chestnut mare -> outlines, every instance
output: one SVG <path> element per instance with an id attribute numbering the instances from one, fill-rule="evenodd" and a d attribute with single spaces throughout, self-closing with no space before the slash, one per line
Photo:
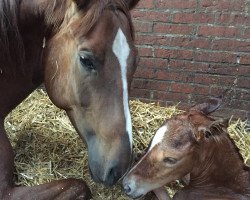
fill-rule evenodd
<path id="1" fill-rule="evenodd" d="M 228 120 L 215 120 L 207 115 L 219 108 L 222 99 L 213 98 L 205 103 L 194 106 L 188 112 L 176 116 L 168 120 L 156 133 L 147 152 L 135 166 L 131 170 L 124 179 L 123 183 L 126 193 L 130 196 L 134 198 L 144 195 L 149 191 L 154 190 L 182 177 L 189 176 L 189 184 L 175 194 L 173 199 L 178 200 L 245 200 L 250 199 L 250 170 L 244 163 L 243 159 L 239 151 L 227 132 Z M 159 199 L 168 199 L 166 195 L 162 198 L 156 193 Z"/>
<path id="2" fill-rule="evenodd" d="M 86 141 L 89 157 L 89 166 L 93 179 L 106 185 L 113 185 L 125 174 L 129 167 L 132 155 L 132 133 L 131 120 L 128 102 L 128 90 L 136 65 L 136 50 L 134 45 L 133 28 L 129 11 L 137 4 L 139 0 L 0 0 L 0 7 L 0 99 L 0 199 L 35 199 L 39 200 L 62 199 L 87 199 L 89 195 L 88 189 L 83 181 L 73 179 L 58 181 L 34 187 L 15 187 L 13 182 L 14 160 L 13 151 L 4 129 L 4 119 L 8 113 L 44 81 L 48 94 L 55 105 L 65 110 L 80 136 Z"/>

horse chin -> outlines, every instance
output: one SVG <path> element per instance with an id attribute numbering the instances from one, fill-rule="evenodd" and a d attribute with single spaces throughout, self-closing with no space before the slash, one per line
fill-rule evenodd
<path id="1" fill-rule="evenodd" d="M 90 175 L 94 182 L 99 183 L 101 183 L 101 181 L 98 177 L 93 174 L 90 167 L 89 166 L 89 171 Z"/>

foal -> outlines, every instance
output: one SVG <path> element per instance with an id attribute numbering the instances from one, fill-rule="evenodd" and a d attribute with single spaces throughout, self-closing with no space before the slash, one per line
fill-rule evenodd
<path id="1" fill-rule="evenodd" d="M 244 163 L 243 159 L 234 143 L 227 133 L 228 120 L 215 120 L 207 115 L 219 108 L 221 103 L 220 99 L 214 98 L 205 103 L 194 106 L 187 112 L 174 117 L 170 119 L 156 132 L 148 151 L 141 159 L 131 170 L 124 179 L 123 184 L 126 193 L 133 198 L 137 198 L 144 195 L 148 192 L 161 187 L 175 180 L 180 179 L 186 175 L 190 177 L 189 184 L 174 195 L 174 200 L 217 200 L 221 199 L 234 200 L 250 200 L 250 170 Z M 161 198 L 166 199 L 167 197 Z"/>

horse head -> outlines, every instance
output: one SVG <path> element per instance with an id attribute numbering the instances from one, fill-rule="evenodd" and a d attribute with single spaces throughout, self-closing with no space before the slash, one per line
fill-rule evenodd
<path id="1" fill-rule="evenodd" d="M 46 88 L 50 97 L 54 104 L 66 111 L 72 123 L 80 135 L 86 142 L 88 149 L 89 166 L 93 179 L 106 185 L 113 185 L 120 179 L 127 170 L 130 165 L 132 154 L 132 130 L 131 119 L 128 100 L 128 92 L 133 74 L 136 68 L 136 50 L 134 45 L 133 32 L 133 28 L 129 11 L 139 0 L 69 0 L 69 4 L 63 21 L 54 35 L 47 43 L 44 52 L 45 80 Z"/>

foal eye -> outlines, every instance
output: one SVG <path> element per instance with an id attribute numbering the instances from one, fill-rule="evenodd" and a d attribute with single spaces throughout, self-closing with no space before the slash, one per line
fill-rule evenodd
<path id="1" fill-rule="evenodd" d="M 80 56 L 80 62 L 82 66 L 87 68 L 87 69 L 91 71 L 91 70 L 95 70 L 96 68 L 95 69 L 94 64 L 91 59 L 88 58 L 83 56 Z"/>
<path id="2" fill-rule="evenodd" d="M 169 157 L 165 157 L 163 160 L 164 163 L 171 164 L 171 165 L 176 164 L 177 160 L 174 158 Z"/>

